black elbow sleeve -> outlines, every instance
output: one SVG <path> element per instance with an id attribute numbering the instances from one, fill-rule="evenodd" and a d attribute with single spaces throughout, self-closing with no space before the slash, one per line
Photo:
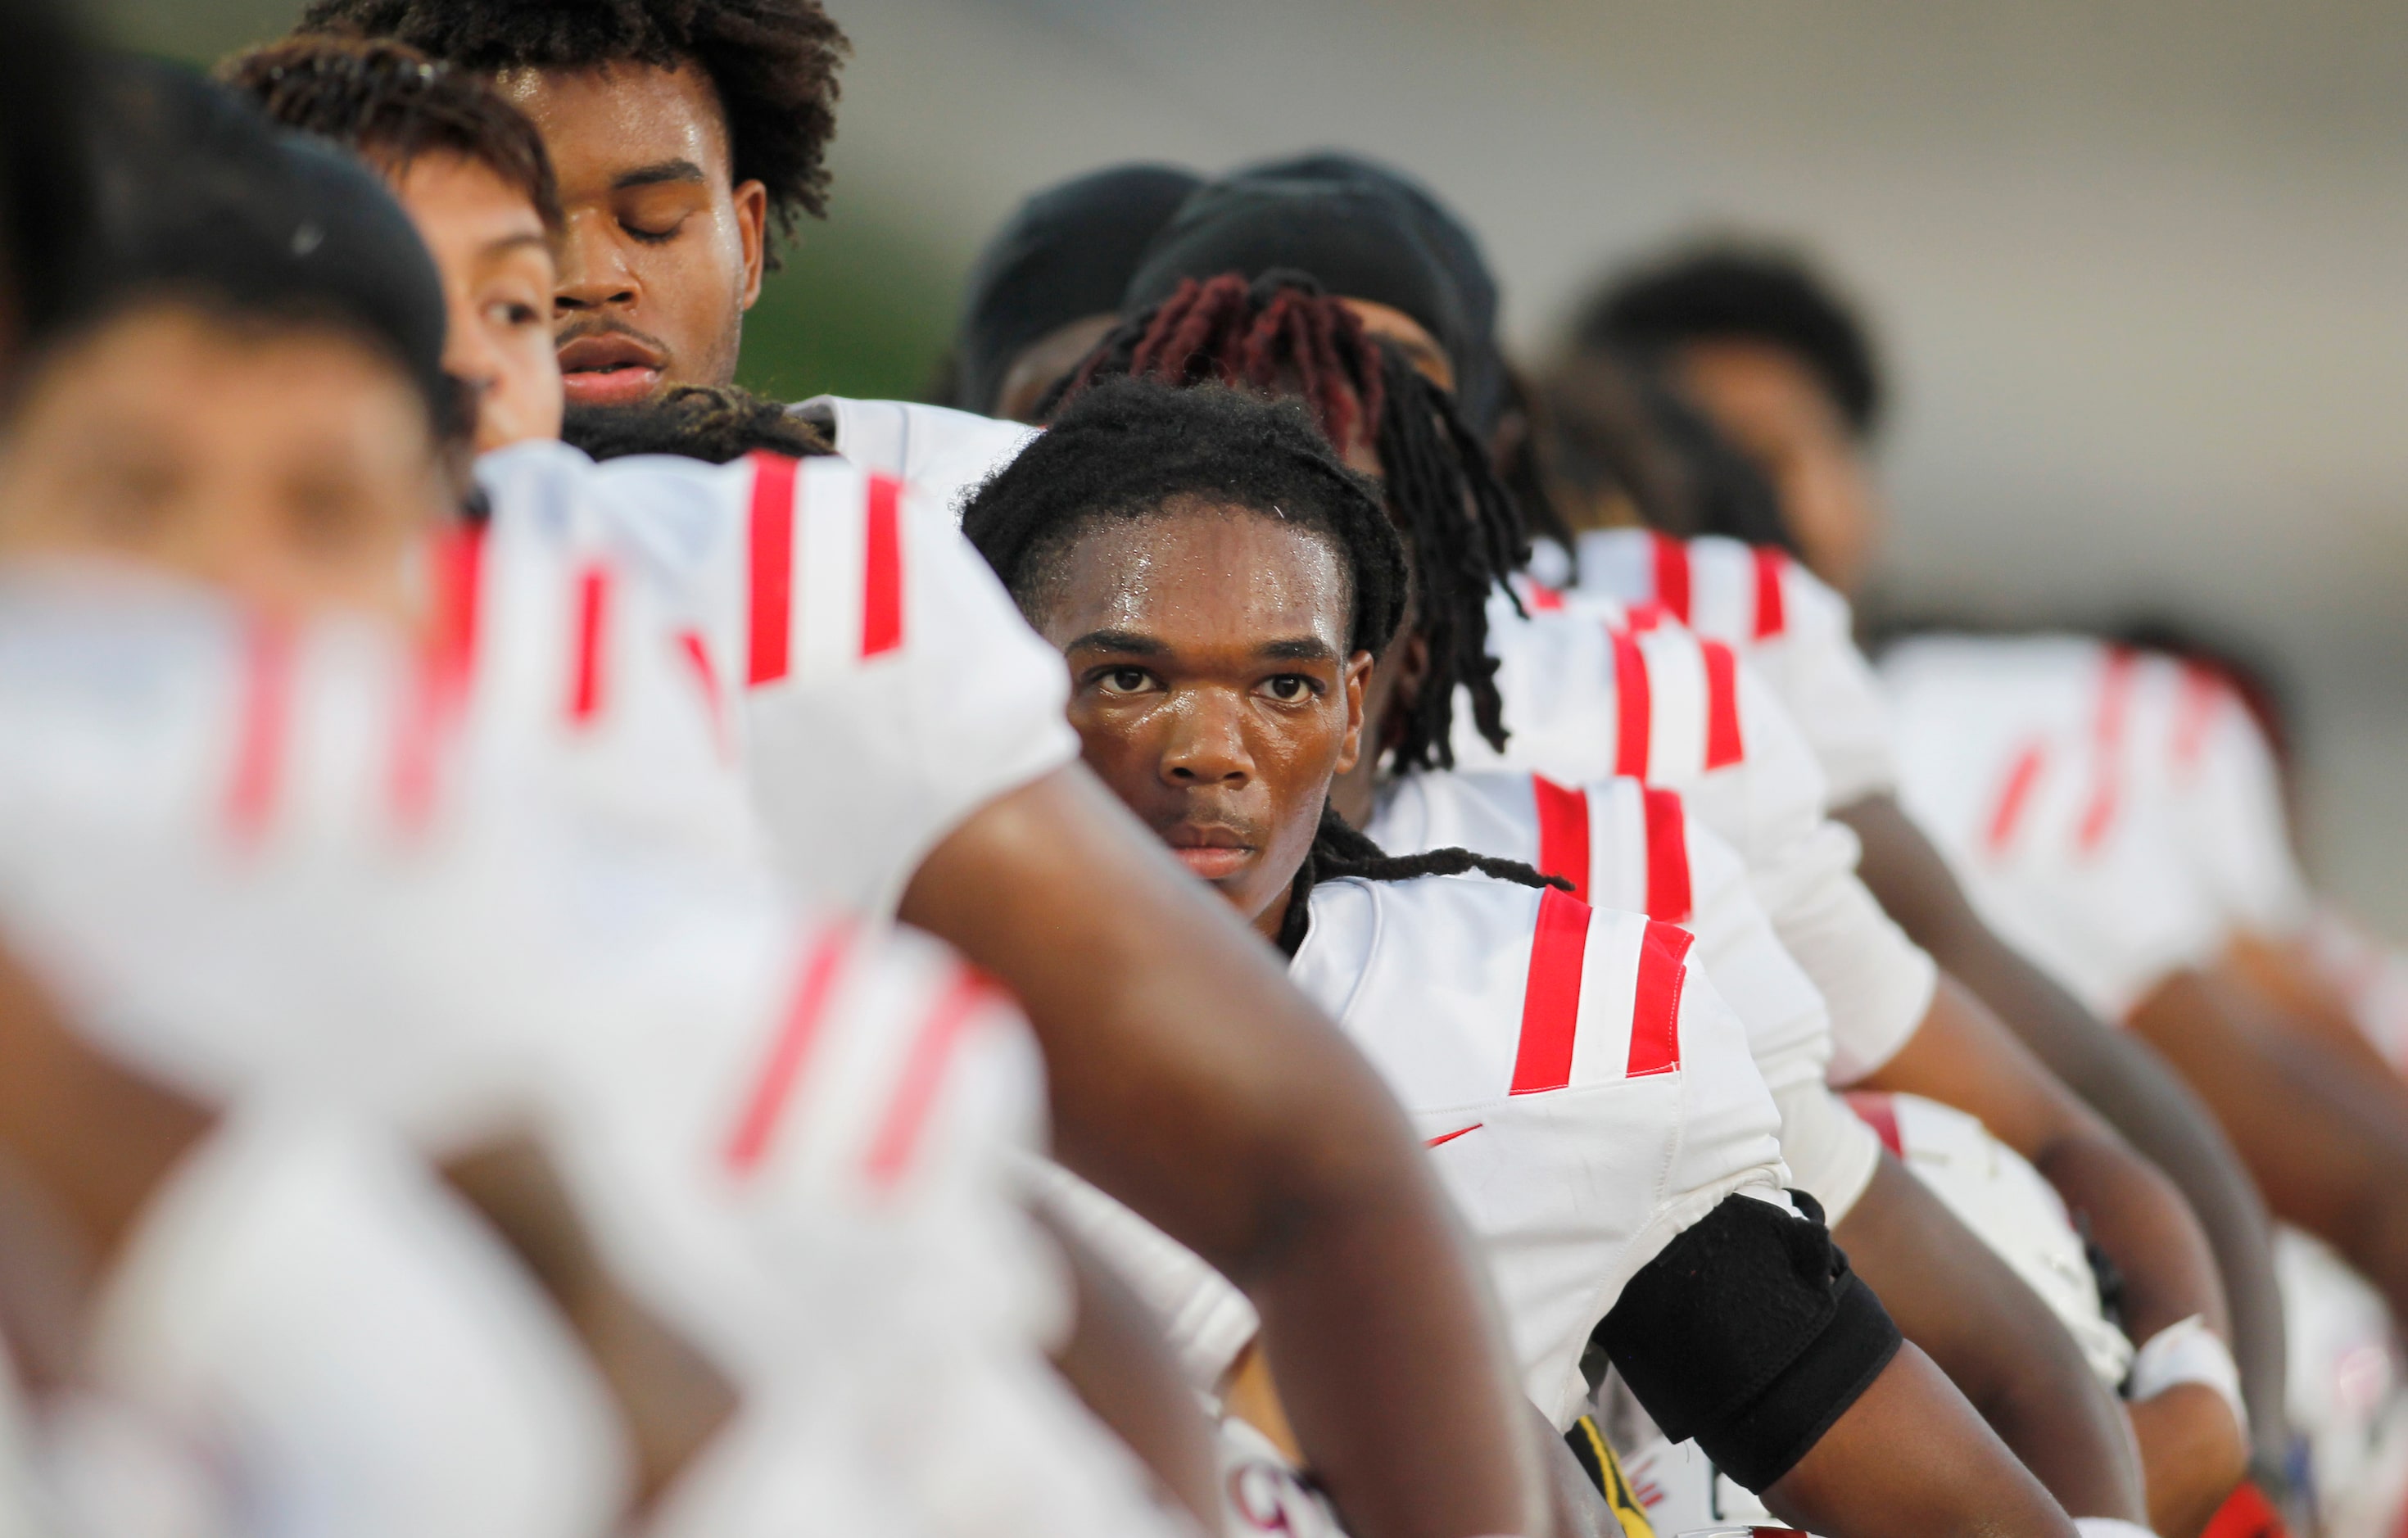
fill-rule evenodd
<path id="1" fill-rule="evenodd" d="M 1804 1220 L 1752 1198 L 1733 1195 L 1679 1237 L 1633 1278 L 1598 1330 L 1598 1339 L 1660 1430 L 1672 1442 L 1694 1439 L 1723 1471 L 1750 1490 L 1761 1491 L 1789 1471 L 1889 1363 L 1902 1339 L 1876 1296 L 1850 1270 L 1810 1196 L 1792 1192 Z"/>

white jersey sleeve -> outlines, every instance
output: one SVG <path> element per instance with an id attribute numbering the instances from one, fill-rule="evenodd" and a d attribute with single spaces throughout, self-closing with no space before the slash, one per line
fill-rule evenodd
<path id="1" fill-rule="evenodd" d="M 1801 727 L 1827 779 L 1827 806 L 1839 807 L 1895 789 L 1896 776 L 1886 708 L 1871 668 L 1854 640 L 1854 615 L 1846 600 L 1782 551 L 1712 535 L 1683 540 L 1638 527 L 1584 532 L 1579 539 L 1579 596 L 1602 596 L 1631 609 L 1653 605 L 1698 634 L 1730 645 L 1757 670 Z"/>
<path id="2" fill-rule="evenodd" d="M 1989 923 L 2105 1018 L 2121 1019 L 2167 976 L 2213 959 L 2236 926 L 2232 904 L 2213 875 L 2220 861 L 2201 847 L 2232 838 L 2231 830 L 2202 826 L 2179 779 L 2185 755 L 2173 751 L 2183 683 L 2176 665 L 2072 635 L 2014 638 L 1924 638 L 1895 648 L 1883 664 L 1898 727 L 1902 804 L 1934 840 Z"/>
<path id="3" fill-rule="evenodd" d="M 1617 627 L 1585 609 L 1535 610 L 1524 618 L 1500 600 L 1490 610 L 1490 646 L 1498 660 L 1509 741 L 1499 756 L 1469 727 L 1469 708 L 1458 707 L 1455 750 L 1459 765 L 1528 769 L 1567 784 L 1622 773 L 1682 792 L 1689 817 L 1723 837 L 1746 862 L 1752 885 L 1783 944 L 1822 993 L 1833 1024 L 1832 1082 L 1849 1084 L 1885 1064 L 1921 1025 L 1936 988 L 1937 966 L 1884 912 L 1855 873 L 1859 848 L 1853 832 L 1823 814 L 1824 781 L 1794 722 L 1730 647 L 1661 622 Z"/>
<path id="4" fill-rule="evenodd" d="M 1684 1229 L 1735 1193 L 1786 1206 L 1776 1111 L 1748 1052 L 1745 1033 L 1709 983 L 1687 966 L 1688 934 L 1639 914 L 1592 909 L 1564 895 L 1472 877 L 1427 877 L 1403 883 L 1332 882 L 1314 888 L 1310 929 L 1290 975 L 1366 1053 L 1414 1120 L 1490 1265 L 1532 1401 L 1561 1428 L 1576 1417 L 1587 1394 L 1579 1361 L 1593 1331 L 1633 1275 Z"/>
<path id="5" fill-rule="evenodd" d="M 907 499 L 916 507 L 958 524 L 967 500 L 994 474 L 1013 460 L 1039 429 L 949 408 L 892 400 L 864 400 L 823 395 L 794 406 L 793 412 L 824 429 L 838 454 L 868 471 L 888 476 L 902 483 Z"/>
<path id="6" fill-rule="evenodd" d="M 675 640 L 697 675 L 727 700 L 733 734 L 778 866 L 806 897 L 873 915 L 889 913 L 924 855 L 982 805 L 1072 761 L 1078 745 L 1062 713 L 1068 685 L 1060 657 L 1028 628 L 997 581 L 945 517 L 910 505 L 897 482 L 830 457 L 800 462 L 762 454 L 721 467 L 654 456 L 574 467 L 583 505 L 630 559 L 677 594 L 681 614 Z"/>

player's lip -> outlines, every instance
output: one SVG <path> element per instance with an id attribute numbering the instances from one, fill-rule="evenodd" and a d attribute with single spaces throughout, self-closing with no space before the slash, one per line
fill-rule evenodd
<path id="1" fill-rule="evenodd" d="M 1163 836 L 1174 856 L 1194 874 L 1207 881 L 1221 880 L 1239 872 L 1254 860 L 1258 851 L 1240 831 L 1227 826 L 1182 824 L 1164 830 Z"/>
<path id="2" fill-rule="evenodd" d="M 558 356 L 566 395 L 572 403 L 590 406 L 630 405 L 649 397 L 659 389 L 666 363 L 664 351 L 624 332 L 609 332 L 576 338 L 559 346 Z"/>

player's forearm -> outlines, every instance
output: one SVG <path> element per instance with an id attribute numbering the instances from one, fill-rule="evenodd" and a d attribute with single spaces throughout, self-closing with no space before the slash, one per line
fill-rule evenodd
<path id="1" fill-rule="evenodd" d="M 2229 1337 L 2229 1311 L 2205 1233 L 2170 1180 L 2104 1128 L 2069 1135 L 2042 1152 L 2033 1162 L 2072 1211 L 2085 1217 L 2092 1238 L 2114 1263 L 2124 1278 L 2126 1329 L 2137 1344 L 2181 1320 L 2198 1315 L 2220 1336 Z"/>
<path id="2" fill-rule="evenodd" d="M 2075 1538 L 2071 1521 L 2030 1473 L 2020 1464 L 1931 1362 L 1909 1344 L 1793 1469 L 1761 1493 L 1768 1506 L 1794 1528 L 1842 1538 Z"/>
<path id="3" fill-rule="evenodd" d="M 1876 1290 L 1902 1332 L 1942 1369 L 2011 1449 L 2070 1513 L 2140 1521 L 2145 1514 L 2144 1485 L 2122 1411 L 2045 1303 L 1931 1192 L 1885 1155 L 1872 1183 L 1833 1234 L 1860 1275 Z"/>

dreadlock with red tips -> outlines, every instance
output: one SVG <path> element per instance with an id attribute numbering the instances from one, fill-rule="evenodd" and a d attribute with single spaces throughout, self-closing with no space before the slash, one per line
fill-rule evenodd
<path id="1" fill-rule="evenodd" d="M 1451 768 L 1455 692 L 1467 690 L 1481 735 L 1501 752 L 1506 740 L 1495 660 L 1487 654 L 1487 601 L 1528 555 L 1520 512 L 1450 395 L 1418 371 L 1398 350 L 1367 333 L 1352 309 L 1301 272 L 1273 271 L 1250 283 L 1237 273 L 1182 280 L 1168 299 L 1130 318 L 1106 338 L 1039 410 L 1044 420 L 1100 378 L 1125 375 L 1183 386 L 1215 383 L 1303 401 L 1324 436 L 1341 451 L 1369 437 L 1379 459 L 1392 517 L 1405 536 L 1413 569 L 1412 624 L 1429 650 L 1430 670 L 1416 697 L 1388 721 L 1382 749 L 1394 751 L 1398 768 Z"/>

